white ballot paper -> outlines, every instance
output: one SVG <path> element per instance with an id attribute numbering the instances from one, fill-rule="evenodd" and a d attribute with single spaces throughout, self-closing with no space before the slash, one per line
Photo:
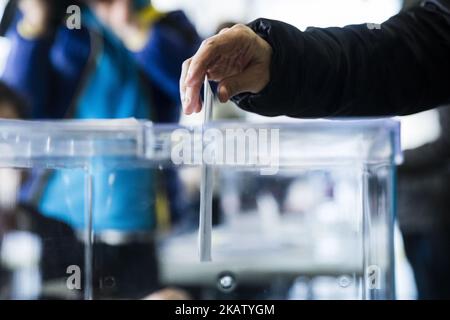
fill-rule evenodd
<path id="1" fill-rule="evenodd" d="M 200 191 L 200 202 L 199 225 L 199 253 L 201 262 L 207 262 L 212 260 L 211 256 L 212 230 L 212 211 L 213 189 L 214 180 L 212 167 L 203 161 L 202 166 L 202 171 Z M 204 131 L 206 126 L 212 117 L 213 93 L 206 76 L 204 84 L 204 104 L 203 102 L 204 118 L 203 129 Z M 203 149 L 205 146 L 205 142 L 203 141 L 204 133 L 202 131 L 202 139 Z"/>

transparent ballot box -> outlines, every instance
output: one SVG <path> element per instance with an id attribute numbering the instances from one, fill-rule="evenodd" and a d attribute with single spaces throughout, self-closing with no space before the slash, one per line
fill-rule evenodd
<path id="1" fill-rule="evenodd" d="M 390 299 L 394 298 L 393 225 L 395 210 L 395 163 L 401 160 L 398 123 L 390 119 L 368 120 L 323 120 L 265 124 L 213 122 L 204 127 L 180 127 L 127 119 L 121 120 L 39 122 L 0 120 L 0 299 Z"/>

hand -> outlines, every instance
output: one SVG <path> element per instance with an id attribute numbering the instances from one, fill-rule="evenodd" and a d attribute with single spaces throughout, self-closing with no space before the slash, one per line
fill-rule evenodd
<path id="1" fill-rule="evenodd" d="M 137 13 L 134 8 L 132 0 L 112 0 L 108 1 L 97 1 L 93 3 L 93 9 L 102 22 L 110 28 L 124 43 L 128 48 L 134 51 L 138 51 L 144 47 L 148 39 L 150 30 L 149 30 L 148 26 L 141 25 L 137 16 Z"/>
<path id="2" fill-rule="evenodd" d="M 268 84 L 270 77 L 270 64 L 272 53 L 272 47 L 247 26 L 238 24 L 230 28 L 223 29 L 220 33 L 204 41 L 195 55 L 183 63 L 182 72 L 180 80 L 180 93 L 184 111 L 187 114 L 201 111 L 200 92 L 205 76 L 208 75 L 209 80 L 219 82 L 218 89 L 218 97 L 221 102 L 225 102 L 235 95 L 245 92 L 258 93 Z"/>
<path id="3" fill-rule="evenodd" d="M 20 0 L 18 6 L 23 15 L 22 24 L 23 28 L 27 29 L 28 33 L 32 33 L 33 36 L 37 36 L 46 33 L 50 25 L 50 21 L 52 14 L 52 10 L 50 1 L 46 0 Z"/>

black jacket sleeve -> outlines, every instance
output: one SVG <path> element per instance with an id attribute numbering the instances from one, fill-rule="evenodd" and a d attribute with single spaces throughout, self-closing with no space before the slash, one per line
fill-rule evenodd
<path id="1" fill-rule="evenodd" d="M 349 26 L 342 28 L 310 28 L 303 32 L 285 23 L 266 19 L 258 19 L 250 24 L 251 28 L 270 43 L 273 49 L 273 53 L 270 71 L 271 79 L 266 88 L 258 94 L 242 94 L 232 98 L 242 109 L 269 116 L 285 115 L 305 118 L 343 116 L 373 116 L 404 115 L 426 110 L 450 102 L 450 13 L 445 9 L 450 7 L 448 0 L 435 0 L 396 15 L 379 26 L 367 24 Z"/>

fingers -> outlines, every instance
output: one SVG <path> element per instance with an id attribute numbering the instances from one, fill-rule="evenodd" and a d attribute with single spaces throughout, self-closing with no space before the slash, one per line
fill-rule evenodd
<path id="1" fill-rule="evenodd" d="M 200 86 L 186 87 L 186 93 L 185 95 L 186 97 L 184 109 L 185 114 L 189 115 L 193 113 L 196 113 L 201 111 L 202 107 L 200 96 L 201 84 Z"/>
<path id="2" fill-rule="evenodd" d="M 220 101 L 225 102 L 234 96 L 241 93 L 247 92 L 255 94 L 260 92 L 266 87 L 270 80 L 270 64 L 272 53 L 272 49 L 268 43 L 261 38 L 257 38 L 257 49 L 256 51 L 258 54 L 243 71 L 236 74 L 231 74 L 219 82 L 218 95 Z"/>
<path id="3" fill-rule="evenodd" d="M 222 34 L 230 29 L 231 28 L 226 27 L 228 28 L 224 28 L 220 30 L 218 34 Z"/>
<path id="4" fill-rule="evenodd" d="M 195 112 L 200 112 L 202 107 L 200 99 L 200 92 L 201 86 L 196 86 L 188 87 L 186 84 L 186 77 L 188 73 L 192 61 L 192 57 L 184 62 L 182 66 L 182 70 L 179 84 L 180 90 L 180 96 L 182 104 L 183 110 L 185 114 L 189 115 Z"/>
<path id="5" fill-rule="evenodd" d="M 210 63 L 215 57 L 217 53 L 217 42 L 214 37 L 204 41 L 195 55 L 184 63 L 182 70 L 182 75 L 180 81 L 180 87 L 184 112 L 189 115 L 195 112 L 200 112 L 202 108 L 200 98 L 200 91 Z"/>
<path id="6" fill-rule="evenodd" d="M 186 114 L 190 114 L 201 111 L 200 90 L 207 73 L 210 80 L 219 81 L 219 100 L 226 101 L 231 97 L 239 93 L 248 91 L 252 92 L 260 80 L 257 75 L 261 73 L 257 68 L 251 68 L 253 59 L 257 64 L 259 60 L 254 58 L 258 51 L 255 40 L 257 36 L 247 26 L 237 25 L 231 28 L 224 28 L 219 34 L 204 41 L 194 56 L 183 64 L 182 73 L 180 81 L 180 93 L 183 104 L 183 109 Z"/>
<path id="7" fill-rule="evenodd" d="M 260 82 L 262 82 L 261 73 L 259 70 L 257 65 L 256 65 L 249 68 L 242 73 L 237 75 L 226 78 L 220 81 L 218 88 L 218 94 L 219 100 L 223 103 L 227 101 L 236 95 L 242 93 L 247 92 L 256 93 L 261 86 Z"/>
<path id="8" fill-rule="evenodd" d="M 192 59 L 186 79 L 186 86 L 193 86 L 203 82 L 205 76 L 209 65 L 218 55 L 219 39 L 224 35 L 217 35 L 203 41 L 202 44 L 197 52 L 192 58 Z"/>
<path id="9" fill-rule="evenodd" d="M 186 92 L 186 86 L 185 82 L 187 74 L 192 58 L 191 58 L 187 60 L 182 64 L 182 69 L 180 78 L 179 83 L 180 97 L 183 109 L 183 111 L 187 114 L 193 113 L 192 112 L 188 113 L 186 109 L 188 104 L 189 106 L 191 101 L 187 99 Z"/>

